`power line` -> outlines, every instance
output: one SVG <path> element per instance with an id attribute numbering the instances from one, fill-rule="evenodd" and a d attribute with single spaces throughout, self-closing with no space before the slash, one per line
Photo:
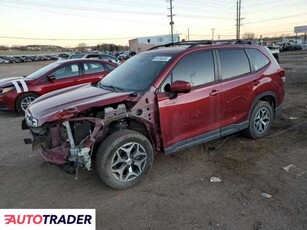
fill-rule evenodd
<path id="1" fill-rule="evenodd" d="M 22 37 L 4 36 L 0 36 L 0 39 L 14 39 L 31 40 L 49 41 L 88 41 L 105 40 L 120 40 L 127 39 L 131 39 L 134 37 L 128 37 L 106 38 L 83 38 L 79 39 L 63 38 L 44 38 L 26 37 Z"/>

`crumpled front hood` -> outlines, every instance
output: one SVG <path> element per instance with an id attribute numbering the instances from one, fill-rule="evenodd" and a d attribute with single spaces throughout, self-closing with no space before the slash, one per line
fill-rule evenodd
<path id="1" fill-rule="evenodd" d="M 15 81 L 18 83 L 20 81 L 28 82 L 29 81 L 25 78 L 20 76 L 21 77 L 12 77 L 8 78 L 0 79 L 0 87 L 2 88 L 13 84 L 14 80 Z"/>
<path id="2" fill-rule="evenodd" d="M 110 91 L 93 86 L 90 83 L 85 85 L 77 86 L 67 88 L 49 93 L 42 96 L 37 99 L 28 107 L 27 112 L 31 114 L 34 118 L 38 119 L 38 125 L 40 126 L 45 123 L 54 121 L 61 120 L 59 113 L 68 108 L 72 110 L 82 111 L 89 108 L 97 106 L 98 107 L 121 102 L 128 98 L 132 92 L 116 92 Z"/>

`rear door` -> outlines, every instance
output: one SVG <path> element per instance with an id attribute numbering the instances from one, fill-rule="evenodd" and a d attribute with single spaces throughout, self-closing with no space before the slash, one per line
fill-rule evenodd
<path id="1" fill-rule="evenodd" d="M 163 140 L 164 149 L 168 152 L 172 152 L 177 150 L 184 146 L 186 147 L 190 144 L 201 142 L 208 132 L 213 131 L 210 135 L 219 135 L 219 129 L 221 116 L 220 99 L 220 94 L 221 90 L 220 86 L 216 81 L 215 75 L 216 71 L 214 65 L 214 60 L 212 51 L 203 51 L 190 54 L 182 58 L 170 72 L 160 87 L 160 91 L 157 96 L 158 100 L 160 120 L 160 124 Z M 188 93 L 179 93 L 176 98 L 172 98 L 169 89 L 171 84 L 177 80 L 189 81 L 192 86 L 192 90 Z"/>
<path id="2" fill-rule="evenodd" d="M 222 105 L 222 127 L 227 127 L 230 129 L 222 130 L 226 135 L 228 131 L 233 132 L 235 131 L 232 129 L 240 129 L 246 125 L 251 104 L 251 100 L 253 93 L 254 89 L 260 84 L 259 78 L 260 78 L 259 72 L 253 72 L 253 69 L 258 68 L 257 71 L 264 66 L 257 66 L 259 67 L 250 66 L 248 55 L 245 49 L 241 48 L 237 48 L 235 49 L 224 49 L 218 50 L 219 61 L 222 93 L 221 101 Z M 236 127 L 233 125 L 239 125 Z M 267 63 L 269 62 L 267 59 Z"/>

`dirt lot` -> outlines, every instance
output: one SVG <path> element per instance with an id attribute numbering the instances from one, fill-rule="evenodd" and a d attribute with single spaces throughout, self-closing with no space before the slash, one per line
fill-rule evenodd
<path id="1" fill-rule="evenodd" d="M 113 191 L 102 184 L 94 171 L 80 171 L 78 180 L 52 165 L 45 163 L 31 151 L 31 147 L 23 144 L 23 138 L 27 137 L 27 131 L 21 131 L 20 125 L 22 117 L 9 113 L 0 112 L 0 195 L 0 208 L 95 208 L 97 213 L 97 229 L 241 229 L 245 230 L 250 229 L 307 229 L 307 52 L 290 52 L 280 54 L 281 65 L 287 70 L 286 98 L 282 116 L 275 121 L 269 137 L 259 140 L 251 140 L 237 134 L 168 156 L 159 155 L 155 157 L 154 165 L 148 176 L 134 188 L 123 191 Z M 46 62 L 31 64 L 0 65 L 0 78 L 27 74 L 46 64 Z M 221 178 L 222 183 L 212 183 L 208 180 L 213 176 Z M 282 168 L 291 164 L 297 166 L 287 171 Z M 263 197 L 261 193 L 271 194 L 271 198 Z"/>

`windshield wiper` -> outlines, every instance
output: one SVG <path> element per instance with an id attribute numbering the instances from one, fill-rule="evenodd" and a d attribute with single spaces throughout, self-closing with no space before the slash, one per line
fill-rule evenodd
<path id="1" fill-rule="evenodd" d="M 121 88 L 113 85 L 105 85 L 100 83 L 99 86 L 99 87 L 107 89 L 113 89 L 118 91 L 122 91 L 125 90 Z"/>

